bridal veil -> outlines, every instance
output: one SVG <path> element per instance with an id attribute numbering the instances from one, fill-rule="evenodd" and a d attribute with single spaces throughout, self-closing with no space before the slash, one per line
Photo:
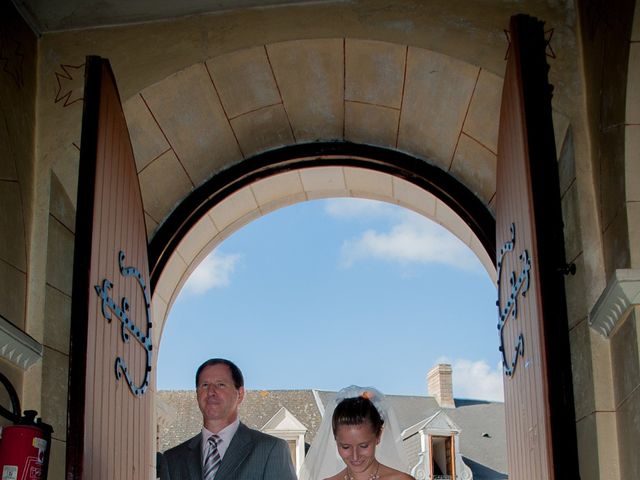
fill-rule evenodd
<path id="1" fill-rule="evenodd" d="M 321 480 L 333 476 L 345 467 L 343 460 L 339 456 L 332 429 L 332 418 L 334 409 L 339 402 L 346 398 L 365 396 L 370 399 L 381 415 L 384 421 L 384 425 L 380 442 L 376 448 L 376 458 L 380 463 L 404 472 L 409 472 L 409 466 L 402 440 L 401 431 L 396 416 L 384 395 L 373 387 L 366 387 L 350 386 L 339 391 L 333 401 L 327 405 L 322 422 L 302 465 L 299 477 L 300 480 Z"/>

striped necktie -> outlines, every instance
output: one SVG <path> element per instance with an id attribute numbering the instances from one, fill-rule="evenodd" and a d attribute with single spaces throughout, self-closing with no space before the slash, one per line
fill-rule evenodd
<path id="1" fill-rule="evenodd" d="M 208 440 L 207 456 L 206 457 L 203 468 L 203 480 L 213 480 L 221 462 L 220 454 L 218 449 L 218 445 L 221 440 L 217 435 L 211 435 Z"/>

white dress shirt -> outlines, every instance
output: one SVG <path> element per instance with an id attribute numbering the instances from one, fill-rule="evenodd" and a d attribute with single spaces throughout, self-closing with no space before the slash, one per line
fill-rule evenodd
<path id="1" fill-rule="evenodd" d="M 224 458 L 225 453 L 232 439 L 239 427 L 240 420 L 236 419 L 235 421 L 216 434 L 220 439 L 217 446 L 221 459 Z M 209 437 L 215 434 L 203 427 L 202 432 L 202 440 L 201 444 L 202 448 L 202 459 L 206 458 L 207 450 L 207 445 Z"/>

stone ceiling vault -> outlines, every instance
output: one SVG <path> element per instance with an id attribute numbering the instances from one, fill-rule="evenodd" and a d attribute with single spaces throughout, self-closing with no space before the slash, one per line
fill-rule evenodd
<path id="1" fill-rule="evenodd" d="M 502 79 L 494 74 L 447 56 L 424 49 L 376 41 L 338 38 L 281 42 L 233 52 L 190 66 L 145 89 L 124 104 L 139 172 L 150 238 L 180 200 L 217 172 L 266 150 L 297 143 L 342 140 L 397 149 L 425 159 L 461 181 L 490 208 L 494 193 L 498 119 Z"/>

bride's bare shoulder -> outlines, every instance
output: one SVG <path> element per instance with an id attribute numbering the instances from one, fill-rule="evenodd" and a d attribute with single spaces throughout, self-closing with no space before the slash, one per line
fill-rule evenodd
<path id="1" fill-rule="evenodd" d="M 331 477 L 324 479 L 325 480 L 344 480 L 345 476 L 344 470 Z"/>
<path id="2" fill-rule="evenodd" d="M 381 464 L 380 472 L 380 476 L 381 480 L 415 480 L 415 478 L 401 471 L 382 465 Z"/>

